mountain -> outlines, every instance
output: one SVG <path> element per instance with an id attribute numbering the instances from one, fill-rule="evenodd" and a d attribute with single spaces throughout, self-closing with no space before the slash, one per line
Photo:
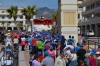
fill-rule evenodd
<path id="1" fill-rule="evenodd" d="M 52 18 L 52 11 L 57 10 L 55 9 L 50 9 L 47 7 L 41 7 L 43 8 L 39 8 L 36 15 L 37 18 L 42 16 L 43 17 L 48 18 Z"/>

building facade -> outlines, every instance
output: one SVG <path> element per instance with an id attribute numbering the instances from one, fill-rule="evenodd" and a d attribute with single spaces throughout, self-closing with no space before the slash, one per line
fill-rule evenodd
<path id="1" fill-rule="evenodd" d="M 7 9 L 9 8 L 0 8 L 0 31 L 7 30 L 14 31 L 12 30 L 17 30 L 17 26 L 14 22 L 14 19 L 12 18 L 7 17 L 9 16 L 9 13 L 7 13 Z M 18 24 L 20 28 L 20 30 L 23 30 L 21 31 L 26 30 L 27 27 L 26 28 L 26 24 L 27 26 L 25 17 L 24 14 L 23 16 L 21 12 L 22 8 L 18 8 L 18 10 L 16 22 L 21 24 Z M 35 25 L 34 23 L 34 19 L 36 19 L 36 15 L 34 15 L 31 20 L 32 22 L 32 30 L 34 31 L 38 30 L 36 31 L 47 30 L 51 30 L 52 29 L 52 25 L 49 25 L 51 27 L 48 27 L 48 25 L 39 25 Z M 31 26 L 29 26 L 28 29 L 28 31 L 31 31 Z"/>
<path id="2" fill-rule="evenodd" d="M 12 18 L 7 17 L 9 16 L 9 13 L 7 13 L 7 9 L 9 8 L 0 8 L 0 30 L 3 30 L 3 28 L 6 30 L 17 30 L 17 28 L 14 22 L 14 19 Z M 22 9 L 18 9 L 18 12 L 16 22 L 19 22 L 23 25 L 19 28 L 21 28 L 21 30 L 25 30 L 24 26 L 25 24 L 25 17 L 22 15 L 21 10 Z"/>
<path id="3" fill-rule="evenodd" d="M 90 31 L 94 32 L 94 36 L 97 37 L 99 37 L 100 35 L 100 30 L 99 32 L 100 26 L 100 0 L 85 0 L 83 1 L 81 6 L 83 7 L 82 15 L 82 19 L 79 21 L 79 25 L 81 32 L 81 34 L 84 34 L 88 32 L 92 32 Z"/>
<path id="4" fill-rule="evenodd" d="M 61 32 L 64 33 L 62 34 L 66 36 L 67 39 L 69 36 L 69 35 L 74 36 L 74 37 L 77 43 L 78 39 L 78 21 L 77 17 L 78 11 L 77 12 L 78 8 L 77 6 L 78 2 L 77 0 L 61 0 Z"/>

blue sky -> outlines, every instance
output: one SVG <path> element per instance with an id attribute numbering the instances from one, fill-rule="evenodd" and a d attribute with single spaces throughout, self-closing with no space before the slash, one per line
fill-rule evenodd
<path id="1" fill-rule="evenodd" d="M 0 5 L 1 3 L 0 7 L 10 7 L 12 5 L 17 5 L 19 7 L 25 7 L 29 5 L 36 5 L 38 7 L 48 7 L 53 9 L 57 9 L 58 7 L 58 0 L 0 0 Z"/>

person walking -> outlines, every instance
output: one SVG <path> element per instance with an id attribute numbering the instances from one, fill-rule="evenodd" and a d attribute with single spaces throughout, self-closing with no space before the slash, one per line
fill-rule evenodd
<path id="1" fill-rule="evenodd" d="M 54 61 L 50 54 L 49 55 L 48 51 L 45 51 L 45 58 L 42 60 L 41 65 L 44 66 L 54 66 Z"/>
<path id="2" fill-rule="evenodd" d="M 78 65 L 77 60 L 77 56 L 74 50 L 71 50 L 71 57 L 69 59 L 70 61 L 69 66 L 74 66 L 72 65 L 77 66 Z"/>
<path id="3" fill-rule="evenodd" d="M 64 58 L 64 53 L 62 52 L 60 52 L 60 55 L 56 58 L 55 62 L 55 66 L 66 66 L 66 62 Z"/>
<path id="4" fill-rule="evenodd" d="M 34 39 L 33 37 L 31 41 L 32 45 L 32 50 L 33 54 L 37 54 L 38 53 L 37 42 L 38 41 L 37 37 L 34 37 Z"/>
<path id="5" fill-rule="evenodd" d="M 13 62 L 13 58 L 10 53 L 8 53 L 4 54 L 4 55 L 1 59 L 1 65 L 4 66 L 12 66 Z"/>
<path id="6" fill-rule="evenodd" d="M 19 40 L 16 35 L 13 40 L 14 48 L 16 50 L 18 50 L 18 46 Z"/>
<path id="7" fill-rule="evenodd" d="M 96 66 L 100 66 L 100 52 L 96 52 L 97 59 L 96 60 Z"/>
<path id="8" fill-rule="evenodd" d="M 42 54 L 43 44 L 42 38 L 39 38 L 37 42 L 38 50 L 38 52 L 41 52 Z"/>
<path id="9" fill-rule="evenodd" d="M 80 47 L 80 49 L 76 52 L 78 53 L 76 53 L 78 57 L 77 62 L 78 60 L 78 64 L 80 61 L 83 61 L 84 63 L 86 51 L 87 50 L 83 49 L 83 46 L 85 45 L 81 44 Z"/>
<path id="10" fill-rule="evenodd" d="M 26 40 L 25 36 L 23 36 L 21 37 L 21 41 L 22 51 L 24 51 L 25 50 Z"/>
<path id="11" fill-rule="evenodd" d="M 39 61 L 39 57 L 40 56 L 36 55 L 35 54 L 34 59 L 32 62 L 32 66 L 41 66 L 40 62 Z"/>

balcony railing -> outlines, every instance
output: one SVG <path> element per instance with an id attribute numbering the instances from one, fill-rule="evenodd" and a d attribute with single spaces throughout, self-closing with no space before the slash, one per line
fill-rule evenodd
<path id="1" fill-rule="evenodd" d="M 98 0 L 85 0 L 84 2 L 83 0 L 82 6 L 86 6 L 93 3 L 97 1 L 100 1 Z"/>
<path id="2" fill-rule="evenodd" d="M 0 11 L 0 15 L 9 15 L 9 13 L 5 12 L 6 13 L 1 13 Z M 22 15 L 22 13 L 18 13 L 17 15 Z"/>
<path id="3" fill-rule="evenodd" d="M 82 12 L 82 15 L 85 15 L 97 12 L 98 11 L 100 11 L 100 7 L 97 7 L 88 11 Z"/>
<path id="4" fill-rule="evenodd" d="M 81 20 L 79 21 L 79 25 L 92 24 L 100 23 L 100 17 L 96 17 L 98 18 L 94 18 L 86 20 Z"/>

